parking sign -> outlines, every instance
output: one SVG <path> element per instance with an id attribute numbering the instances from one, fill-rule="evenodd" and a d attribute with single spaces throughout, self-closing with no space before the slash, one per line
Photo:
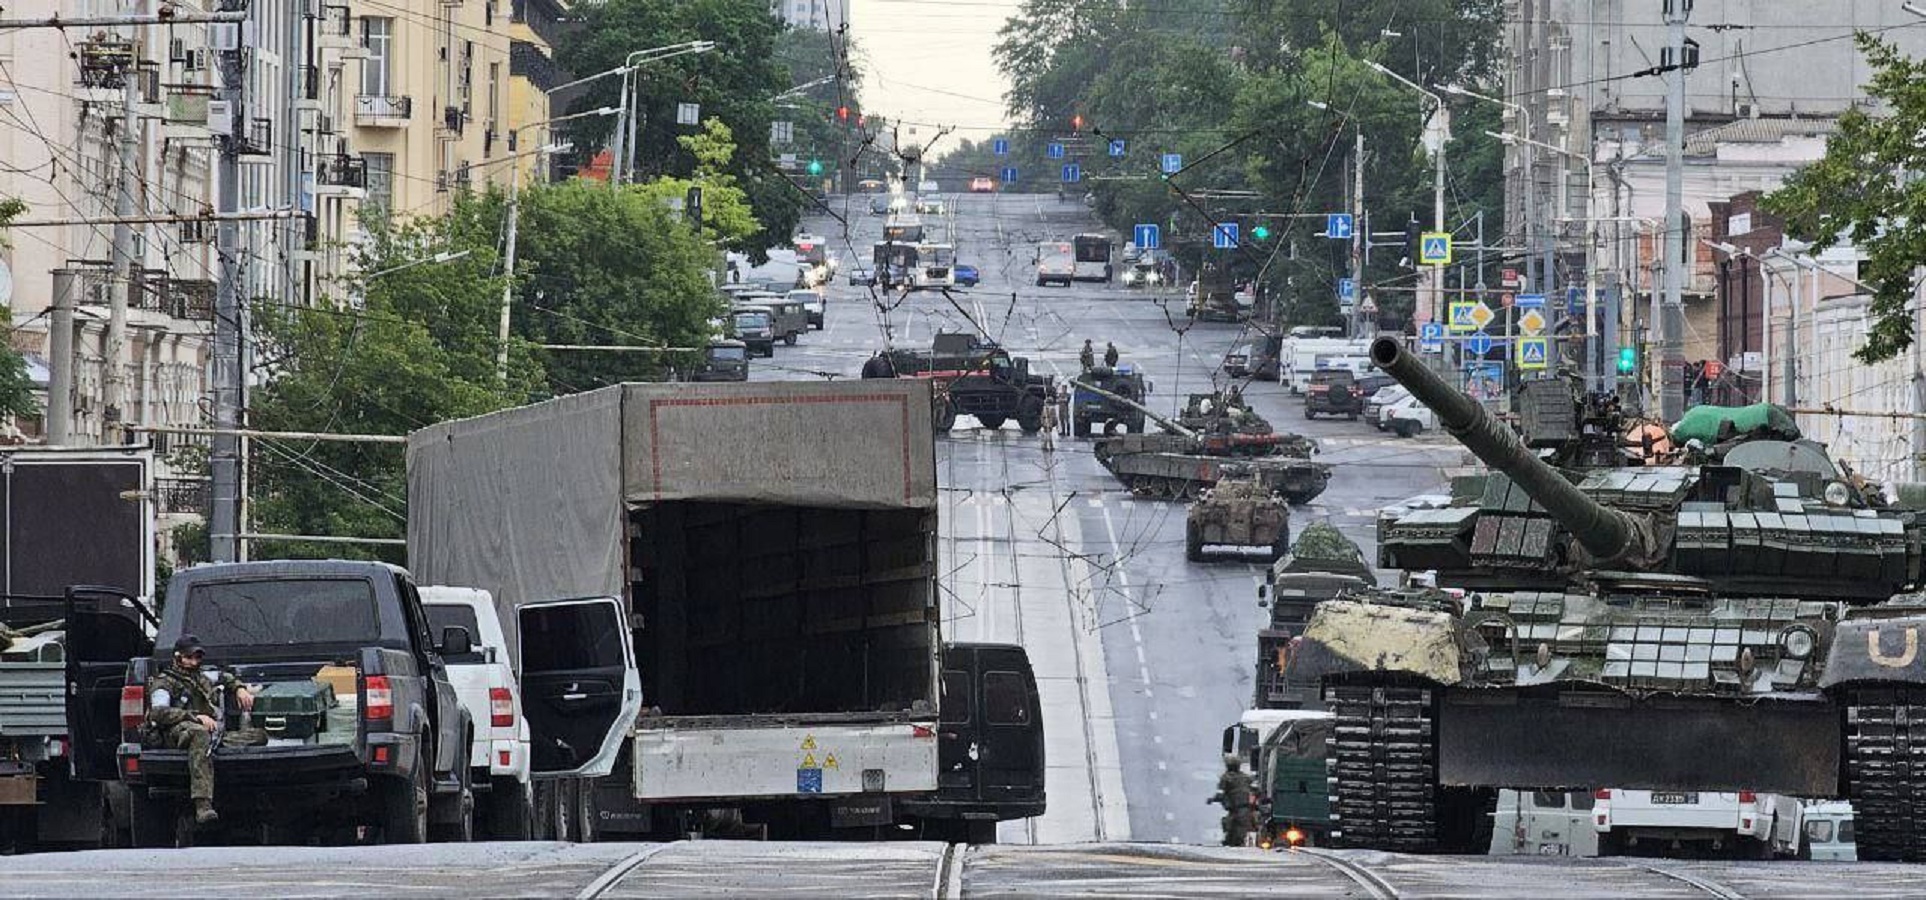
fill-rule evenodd
<path id="1" fill-rule="evenodd" d="M 1175 174 L 1183 169 L 1183 158 L 1181 153 L 1164 153 L 1162 157 L 1161 171 L 1166 174 Z"/>
<path id="2" fill-rule="evenodd" d="M 1004 138 L 995 138 L 993 141 L 993 154 L 999 156 L 1008 155 L 1010 151 L 1010 145 L 1008 140 Z"/>
<path id="3" fill-rule="evenodd" d="M 1112 157 L 1123 157 L 1125 153 L 1126 144 L 1124 140 L 1120 139 L 1109 140 L 1108 149 L 1108 155 Z"/>

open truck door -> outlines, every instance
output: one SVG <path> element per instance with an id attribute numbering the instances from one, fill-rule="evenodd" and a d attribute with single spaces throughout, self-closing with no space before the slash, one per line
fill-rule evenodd
<path id="1" fill-rule="evenodd" d="M 108 781 L 118 778 L 116 750 L 123 737 L 123 714 L 133 714 L 120 708 L 130 660 L 153 655 L 152 632 L 159 627 L 157 618 L 140 600 L 117 588 L 77 586 L 68 588 L 60 603 L 65 633 L 64 663 L 67 699 L 66 711 L 73 776 L 80 781 Z M 145 716 L 144 703 L 136 714 Z"/>
<path id="2" fill-rule="evenodd" d="M 640 681 L 622 602 L 612 597 L 530 602 L 517 607 L 518 643 L 522 697 L 530 730 L 531 774 L 537 778 L 604 777 L 611 773 L 623 741 L 640 713 L 642 701 Z"/>

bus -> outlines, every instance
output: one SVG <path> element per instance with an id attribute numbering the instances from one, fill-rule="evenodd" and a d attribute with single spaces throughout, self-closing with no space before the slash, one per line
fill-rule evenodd
<path id="1" fill-rule="evenodd" d="M 1048 241 L 1038 244 L 1035 260 L 1036 264 L 1036 285 L 1041 286 L 1055 282 L 1068 287 L 1075 277 L 1075 266 L 1072 246 L 1070 242 Z"/>
<path id="2" fill-rule="evenodd" d="M 955 285 L 954 265 L 956 252 L 954 245 L 938 243 L 917 244 L 916 251 L 919 264 L 913 279 L 916 288 L 947 288 Z"/>
<path id="3" fill-rule="evenodd" d="M 892 216 L 884 225 L 883 235 L 885 242 L 905 242 L 913 244 L 922 242 L 925 238 L 925 229 L 919 217 L 912 216 Z"/>
<path id="4" fill-rule="evenodd" d="M 876 286 L 885 290 L 906 289 L 914 286 L 913 276 L 917 271 L 919 257 L 917 244 L 894 241 L 884 241 L 873 244 L 873 270 Z"/>
<path id="5" fill-rule="evenodd" d="M 1073 237 L 1072 242 L 1075 256 L 1073 280 L 1084 281 L 1110 282 L 1112 278 L 1111 262 L 1114 244 L 1109 237 L 1101 234 L 1081 234 Z"/>

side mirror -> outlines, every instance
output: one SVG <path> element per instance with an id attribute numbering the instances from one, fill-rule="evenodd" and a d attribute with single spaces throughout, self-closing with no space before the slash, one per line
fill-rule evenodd
<path id="1" fill-rule="evenodd" d="M 459 656 L 473 653 L 472 637 L 467 628 L 457 625 L 450 625 L 443 628 L 439 652 L 444 656 Z"/>

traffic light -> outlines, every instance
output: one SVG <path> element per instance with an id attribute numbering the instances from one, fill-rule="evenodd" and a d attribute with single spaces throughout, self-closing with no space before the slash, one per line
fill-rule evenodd
<path id="1" fill-rule="evenodd" d="M 1074 114 L 1071 120 L 1073 131 L 1081 131 L 1084 125 L 1084 118 L 1079 114 Z"/>
<path id="2" fill-rule="evenodd" d="M 807 169 L 808 173 L 813 176 L 821 175 L 823 171 L 823 166 L 820 160 L 812 159 L 808 164 Z"/>
<path id="3" fill-rule="evenodd" d="M 1406 254 L 1402 264 L 1411 268 L 1418 268 L 1418 264 L 1421 257 L 1421 248 L 1423 229 L 1423 225 L 1414 219 L 1405 225 L 1405 234 Z"/>
<path id="4" fill-rule="evenodd" d="M 848 106 L 844 105 L 837 108 L 837 116 L 840 121 L 847 122 L 850 116 L 850 110 Z"/>
<path id="5" fill-rule="evenodd" d="M 1638 355 L 1637 348 L 1633 346 L 1620 346 L 1616 364 L 1617 374 L 1626 375 L 1635 373 L 1638 366 Z"/>
<path id="6" fill-rule="evenodd" d="M 1267 240 L 1271 236 L 1271 232 L 1267 225 L 1261 224 L 1257 224 L 1252 229 L 1251 234 L 1253 239 L 1257 241 L 1262 241 Z"/>

